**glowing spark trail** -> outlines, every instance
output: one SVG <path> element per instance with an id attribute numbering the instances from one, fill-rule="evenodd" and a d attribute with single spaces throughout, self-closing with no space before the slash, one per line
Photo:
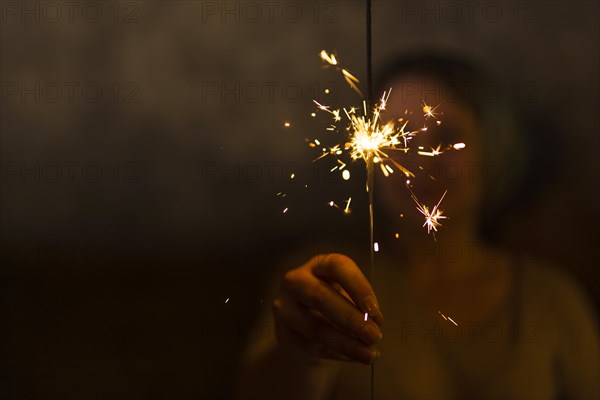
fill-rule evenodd
<path id="1" fill-rule="evenodd" d="M 346 202 L 346 206 L 344 210 L 344 213 L 349 214 L 351 213 L 350 206 L 351 200 L 351 196 Z"/>
<path id="2" fill-rule="evenodd" d="M 342 158 L 347 157 L 351 161 L 364 160 L 367 172 L 367 191 L 369 195 L 370 214 L 372 213 L 374 177 L 374 170 L 377 165 L 386 178 L 398 170 L 408 178 L 415 178 L 414 173 L 401 164 L 398 157 L 391 153 L 407 154 L 413 150 L 409 145 L 414 137 L 427 131 L 427 125 L 415 130 L 407 129 L 409 121 L 404 118 L 385 121 L 383 117 L 391 93 L 391 89 L 384 93 L 372 109 L 368 109 L 366 101 L 362 101 L 362 107 L 351 106 L 335 109 L 314 100 L 317 110 L 330 114 L 333 122 L 325 129 L 332 134 L 344 134 L 342 138 L 330 146 L 323 145 L 319 139 L 307 140 L 309 147 L 321 149 L 321 154 L 312 161 L 315 162 L 326 157 L 336 157 L 337 164 L 330 169 L 331 172 L 340 171 L 344 180 L 350 180 L 350 172 Z M 427 228 L 428 233 L 436 232 L 445 216 L 439 207 L 446 193 L 432 209 L 419 202 L 410 188 L 410 179 L 406 179 L 406 183 L 420 213 L 426 217 L 423 226 Z M 359 80 L 346 69 L 340 67 L 339 61 L 335 54 L 322 50 L 320 56 L 324 62 L 340 71 L 350 87 L 362 96 L 362 92 L 357 87 Z M 420 145 L 416 151 L 419 156 L 436 157 L 450 150 L 460 150 L 466 147 L 464 143 L 457 143 L 443 148 L 441 144 L 426 150 Z M 439 126 L 442 122 L 437 118 L 441 113 L 436 111 L 439 105 L 433 106 L 423 101 L 423 109 L 425 120 L 434 119 Z M 331 206 L 338 208 L 337 204 L 330 202 Z M 347 206 L 344 213 L 350 213 Z M 405 115 L 409 113 L 407 109 Z"/>
<path id="3" fill-rule="evenodd" d="M 438 310 L 438 314 L 442 316 L 445 320 L 449 320 L 450 321 L 456 326 L 458 326 L 458 324 L 450 317 L 445 316 L 442 312 Z"/>
<path id="4" fill-rule="evenodd" d="M 320 141 L 316 139 L 309 143 L 310 147 L 321 148 L 322 152 L 313 162 L 328 156 L 341 156 L 345 153 L 353 160 L 362 159 L 367 164 L 367 172 L 371 173 L 371 166 L 377 164 L 386 177 L 394 172 L 394 167 L 399 170 L 407 177 L 416 177 L 412 172 L 391 157 L 391 152 L 401 152 L 405 154 L 410 151 L 409 142 L 416 135 L 427 131 L 427 126 L 411 131 L 406 129 L 409 121 L 402 118 L 396 121 L 392 120 L 384 122 L 383 116 L 392 89 L 384 93 L 372 110 L 368 110 L 366 101 L 362 101 L 362 107 L 352 107 L 336 109 L 313 100 L 318 110 L 329 113 L 332 117 L 332 123 L 326 130 L 334 133 L 347 132 L 347 140 L 329 147 L 321 145 Z M 341 71 L 346 81 L 358 94 L 363 95 L 356 85 L 360 81 L 346 70 L 339 66 L 339 61 L 335 55 L 324 50 L 320 54 L 323 61 Z M 442 149 L 441 144 L 427 152 L 420 147 L 416 154 L 431 157 L 438 156 L 448 150 L 459 150 L 465 147 L 465 143 L 458 143 Z M 432 106 L 423 102 L 423 109 L 425 120 L 434 119 L 439 126 L 442 122 L 436 118 L 442 113 L 436 112 L 437 106 Z M 337 158 L 341 165 L 332 169 L 342 171 L 343 179 L 348 180 L 351 173 L 343 168 L 347 165 Z M 345 127 L 339 128 L 337 124 L 343 120 L 347 121 Z M 362 116 L 358 113 L 362 109 Z"/>
<path id="5" fill-rule="evenodd" d="M 435 111 L 439 105 L 434 107 L 431 106 L 431 105 L 427 105 L 424 100 L 422 109 L 424 113 L 424 117 L 427 119 L 432 118 L 436 121 L 439 126 L 441 122 L 437 119 L 437 115 L 440 114 L 435 112 Z"/>
<path id="6" fill-rule="evenodd" d="M 336 109 L 313 100 L 319 111 L 323 111 L 330 114 L 333 121 L 326 130 L 333 133 L 345 133 L 345 139 L 331 146 L 325 146 L 317 139 L 308 142 L 311 148 L 321 148 L 321 154 L 312 161 L 317 161 L 328 156 L 337 157 L 338 165 L 331 168 L 331 172 L 338 170 L 342 172 L 342 176 L 344 180 L 350 179 L 350 171 L 346 168 L 346 164 L 339 157 L 347 156 L 353 161 L 361 159 L 365 162 L 368 176 L 367 185 L 367 190 L 372 196 L 372 175 L 377 164 L 386 178 L 397 169 L 403 173 L 408 179 L 416 177 L 410 170 L 397 161 L 398 157 L 391 157 L 392 153 L 406 154 L 411 151 L 410 142 L 416 135 L 428 131 L 426 126 L 412 131 L 407 129 L 409 121 L 403 118 L 396 120 L 384 121 L 383 116 L 391 93 L 391 89 L 384 93 L 372 110 L 367 109 L 366 101 L 362 101 L 362 107 L 351 107 Z M 413 193 L 412 197 L 418 203 L 418 209 L 427 219 L 423 226 L 428 228 L 428 233 L 440 226 L 440 220 L 445 218 L 439 208 L 439 202 L 430 212 L 428 208 L 418 202 Z M 356 85 L 360 81 L 347 71 L 339 66 L 339 61 L 335 54 L 322 50 L 320 56 L 323 61 L 341 71 L 347 82 L 357 93 L 361 94 Z M 459 150 L 465 148 L 464 142 L 446 146 L 443 150 L 441 144 L 427 152 L 420 146 L 416 152 L 419 156 L 436 157 L 449 150 Z M 438 125 L 442 122 L 436 118 L 442 113 L 436 112 L 438 106 L 427 105 L 423 100 L 423 110 L 425 119 L 435 119 Z M 337 127 L 343 120 L 347 121 L 343 127 Z M 407 186 L 411 182 L 407 179 Z"/>
<path id="7" fill-rule="evenodd" d="M 395 151 L 408 152 L 407 141 L 420 131 L 405 131 L 408 121 L 398 125 L 393 121 L 383 123 L 382 114 L 386 107 L 391 90 L 384 93 L 379 102 L 373 109 L 371 118 L 369 118 L 366 104 L 363 100 L 363 115 L 358 115 L 355 107 L 331 110 L 330 107 L 313 100 L 319 110 L 327 112 L 333 116 L 333 123 L 327 130 L 339 132 L 336 123 L 342 121 L 342 111 L 349 124 L 344 128 L 348 135 L 348 139 L 343 145 L 338 143 L 330 147 L 322 147 L 322 154 L 313 161 L 315 161 L 330 155 L 341 156 L 345 151 L 352 160 L 363 159 L 368 167 L 369 163 L 378 164 L 385 177 L 394 172 L 391 164 L 401 171 L 408 177 L 414 177 L 413 173 L 396 161 L 390 158 L 389 152 Z M 320 141 L 316 139 L 309 143 L 310 148 L 320 147 Z M 341 170 L 346 166 L 339 158 L 338 162 L 342 165 Z M 345 181 L 349 177 L 349 173 L 343 173 Z"/>
<path id="8" fill-rule="evenodd" d="M 356 84 L 360 81 L 346 69 L 339 67 L 337 59 L 333 53 L 329 54 L 323 49 L 320 54 L 321 59 L 341 72 L 343 76 L 346 81 L 352 88 L 354 90 L 362 97 L 362 93 Z"/>

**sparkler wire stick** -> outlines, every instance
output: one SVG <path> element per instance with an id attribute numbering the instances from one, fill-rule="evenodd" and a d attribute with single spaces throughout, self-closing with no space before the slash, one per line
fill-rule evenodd
<path id="1" fill-rule="evenodd" d="M 371 284 L 374 291 L 375 260 L 374 247 L 375 249 L 374 234 L 374 214 L 373 210 L 374 184 L 374 158 L 371 154 L 367 162 L 367 184 L 369 199 L 369 209 L 370 231 L 370 255 L 371 277 Z M 374 400 L 374 364 L 371 364 L 371 400 Z"/>
<path id="2" fill-rule="evenodd" d="M 374 164 L 373 155 L 368 159 L 367 166 L 367 183 L 369 199 L 369 206 L 370 228 L 370 232 L 371 250 L 370 254 L 371 276 L 371 280 L 374 285 L 374 250 L 375 246 L 374 241 L 374 216 L 373 212 L 374 182 Z"/>
<path id="3" fill-rule="evenodd" d="M 372 105 L 373 96 L 372 81 L 372 44 L 371 21 L 371 0 L 366 0 L 366 40 L 367 74 L 367 103 L 370 109 Z"/>
<path id="4" fill-rule="evenodd" d="M 370 257 L 371 279 L 371 284 L 374 291 L 375 285 L 374 277 L 375 273 L 374 236 L 374 216 L 373 209 L 374 187 L 374 157 L 372 153 L 367 161 L 367 187 L 369 198 L 370 241 Z M 371 27 L 372 21 L 371 8 L 371 0 L 366 0 L 366 41 L 367 75 L 367 107 L 370 111 L 373 103 L 372 66 L 372 32 Z M 371 364 L 371 400 L 374 400 L 374 364 Z"/>

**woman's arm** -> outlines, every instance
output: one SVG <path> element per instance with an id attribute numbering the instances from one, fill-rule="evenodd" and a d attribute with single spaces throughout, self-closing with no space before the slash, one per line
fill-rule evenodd
<path id="1" fill-rule="evenodd" d="M 339 368 L 336 361 L 320 359 L 311 360 L 300 354 L 294 354 L 277 342 L 276 326 L 271 315 L 270 319 L 268 313 L 263 313 L 259 323 L 255 327 L 240 366 L 239 380 L 236 390 L 236 398 L 241 400 L 250 399 L 272 400 L 287 399 L 296 399 L 300 400 L 313 399 L 325 399 L 330 398 Z"/>
<path id="2" fill-rule="evenodd" d="M 369 283 L 356 264 L 349 258 L 340 254 L 328 254 L 314 257 L 304 265 L 286 272 L 280 281 L 278 293 L 274 297 L 272 310 L 265 310 L 254 330 L 251 342 L 241 363 L 239 383 L 236 394 L 238 399 L 323 399 L 331 397 L 339 369 L 339 361 L 360 362 L 366 364 L 372 364 L 379 355 L 374 346 L 382 337 L 380 327 L 383 321 L 376 298 Z"/>

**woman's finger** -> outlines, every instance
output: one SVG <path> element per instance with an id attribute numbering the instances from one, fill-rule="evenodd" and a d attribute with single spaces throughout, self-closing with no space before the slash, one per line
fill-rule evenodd
<path id="1" fill-rule="evenodd" d="M 293 298 L 305 306 L 319 312 L 329 321 L 348 333 L 368 344 L 374 344 L 382 339 L 382 333 L 376 323 L 369 319 L 365 318 L 364 314 L 359 311 L 356 306 L 328 284 L 314 276 L 310 270 L 300 268 L 289 272 L 284 279 L 284 288 Z"/>
<path id="2" fill-rule="evenodd" d="M 283 324 L 278 327 L 278 335 L 280 342 L 286 343 L 285 344 L 286 351 L 298 360 L 305 362 L 316 362 L 320 359 L 324 359 L 348 362 L 356 362 L 356 360 L 338 353 L 320 344 L 310 341 L 284 324 Z"/>
<path id="3" fill-rule="evenodd" d="M 296 303 L 297 302 L 284 292 L 283 292 L 273 301 L 273 311 L 276 318 L 289 326 L 308 340 L 316 341 L 318 337 L 319 331 L 318 321 L 310 317 L 306 309 Z"/>
<path id="4" fill-rule="evenodd" d="M 344 255 L 333 253 L 335 254 L 320 255 L 313 258 L 308 264 L 316 276 L 326 281 L 339 283 L 343 289 L 347 292 L 352 300 L 360 309 L 364 313 L 366 313 L 381 326 L 383 323 L 383 316 L 380 310 L 377 299 L 370 284 L 358 266 L 348 257 Z"/>
<path id="5" fill-rule="evenodd" d="M 356 361 L 368 364 L 372 363 L 378 356 L 377 350 L 366 345 L 327 322 L 325 318 L 317 312 L 307 309 L 296 303 L 290 298 L 283 294 L 274 301 L 274 310 L 279 321 L 304 339 L 300 340 L 295 334 L 284 339 L 291 340 L 293 345 L 304 347 L 312 356 L 345 361 Z"/>
<path id="6" fill-rule="evenodd" d="M 335 326 L 328 322 L 322 315 L 315 311 L 309 310 L 310 317 L 318 322 L 319 326 L 318 342 L 324 345 L 321 351 L 325 354 L 334 354 L 341 355 L 355 361 L 358 361 L 367 364 L 373 363 L 379 356 L 379 352 L 373 347 L 366 345 L 360 341 L 340 330 Z"/>

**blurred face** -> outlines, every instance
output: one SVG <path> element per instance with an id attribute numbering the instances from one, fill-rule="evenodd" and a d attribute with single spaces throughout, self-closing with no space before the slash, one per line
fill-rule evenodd
<path id="1" fill-rule="evenodd" d="M 419 132 L 407 143 L 410 150 L 407 154 L 400 152 L 391 155 L 395 160 L 413 173 L 415 177 L 407 177 L 398 170 L 386 178 L 378 174 L 377 190 L 389 211 L 394 214 L 403 214 L 407 229 L 414 229 L 414 225 L 424 223 L 424 217 L 415 209 L 415 205 L 406 186 L 406 180 L 410 179 L 410 187 L 421 203 L 432 209 L 446 190 L 448 191 L 440 207 L 448 219 L 441 220 L 442 225 L 450 227 L 454 230 L 468 224 L 474 226 L 477 222 L 482 186 L 477 164 L 481 162 L 481 135 L 477 119 L 469 107 L 458 101 L 449 88 L 432 78 L 406 75 L 393 82 L 392 89 L 384 119 L 396 119 L 403 118 L 409 121 L 406 130 L 414 131 L 426 126 L 428 130 Z M 418 151 L 431 152 L 439 147 L 441 154 L 437 156 L 417 155 Z M 433 107 L 434 116 L 425 117 L 424 104 Z M 463 143 L 467 146 L 463 150 L 447 149 L 457 143 Z"/>

